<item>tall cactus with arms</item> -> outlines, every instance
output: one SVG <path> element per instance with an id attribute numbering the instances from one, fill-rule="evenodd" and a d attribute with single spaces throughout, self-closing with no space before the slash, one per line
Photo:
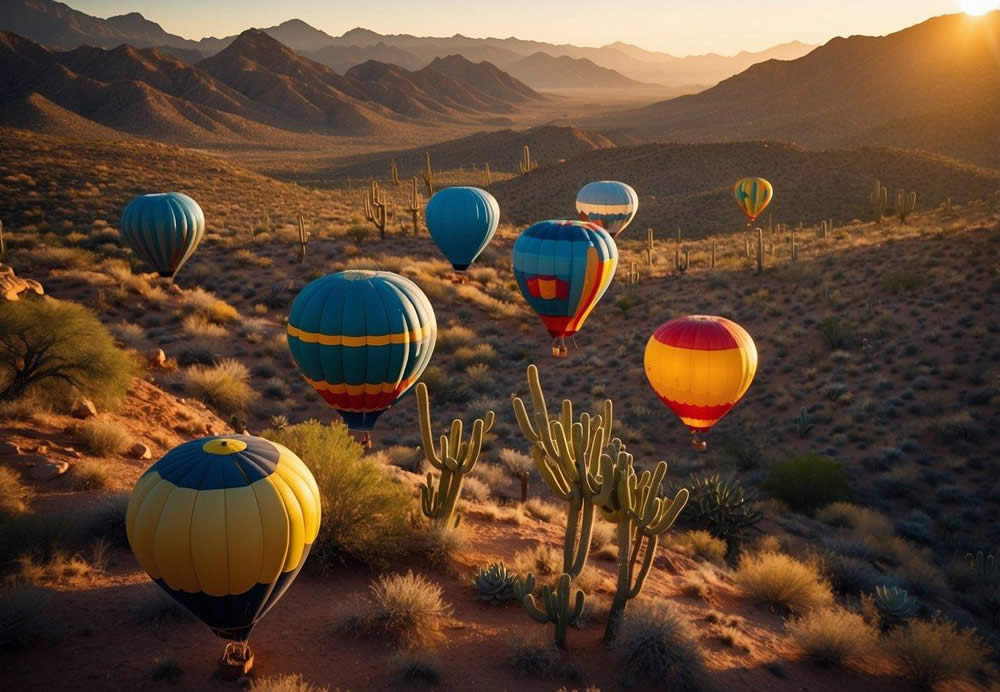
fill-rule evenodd
<path id="1" fill-rule="evenodd" d="M 431 427 L 429 398 L 426 385 L 421 382 L 416 385 L 416 393 L 422 446 L 427 459 L 433 467 L 439 471 L 438 481 L 435 488 L 434 475 L 429 472 L 425 483 L 420 487 L 422 512 L 438 527 L 446 530 L 457 526 L 459 519 L 454 516 L 465 476 L 473 470 L 481 454 L 483 437 L 494 426 L 495 414 L 490 410 L 486 416 L 475 420 L 468 441 L 462 441 L 463 424 L 460 419 L 453 419 L 449 435 L 441 435 L 439 447 L 435 447 Z"/>

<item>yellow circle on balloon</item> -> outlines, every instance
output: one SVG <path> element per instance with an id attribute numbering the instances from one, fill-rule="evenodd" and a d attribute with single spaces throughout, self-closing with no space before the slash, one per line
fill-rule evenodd
<path id="1" fill-rule="evenodd" d="M 206 442 L 203 446 L 204 452 L 216 455 L 228 455 L 240 452 L 247 448 L 247 444 L 240 440 L 228 438 L 218 438 Z"/>

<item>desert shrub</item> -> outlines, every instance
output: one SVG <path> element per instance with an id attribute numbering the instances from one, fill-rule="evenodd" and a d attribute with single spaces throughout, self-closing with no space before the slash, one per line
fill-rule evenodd
<path id="1" fill-rule="evenodd" d="M 690 493 L 688 504 L 677 518 L 678 527 L 705 530 L 717 538 L 727 541 L 737 541 L 762 519 L 762 513 L 752 507 L 754 499 L 746 495 L 740 482 L 735 479 L 721 479 L 717 473 L 712 475 L 692 475 L 687 485 Z"/>
<path id="2" fill-rule="evenodd" d="M 196 288 L 185 293 L 183 301 L 186 305 L 203 318 L 219 325 L 234 321 L 240 317 L 236 308 L 221 300 L 211 293 L 201 288 Z"/>
<path id="3" fill-rule="evenodd" d="M 713 536 L 708 531 L 698 530 L 691 530 L 668 534 L 667 545 L 671 548 L 683 554 L 717 564 L 723 564 L 727 550 L 726 542 Z"/>
<path id="4" fill-rule="evenodd" d="M 830 525 L 851 528 L 858 536 L 891 536 L 894 532 L 892 524 L 885 516 L 874 510 L 845 502 L 835 502 L 817 511 L 816 518 Z"/>
<path id="5" fill-rule="evenodd" d="M 418 538 L 416 542 L 432 566 L 439 567 L 451 564 L 457 555 L 463 552 L 468 546 L 468 538 L 465 526 L 461 525 L 451 528 L 429 525 Z"/>
<path id="6" fill-rule="evenodd" d="M 246 366 L 234 359 L 224 359 L 212 366 L 193 366 L 185 372 L 185 388 L 192 395 L 202 400 L 226 416 L 242 413 L 257 398 L 257 394 L 249 384 L 250 374 Z"/>
<path id="7" fill-rule="evenodd" d="M 598 552 L 610 546 L 616 538 L 616 525 L 595 516 L 591 537 L 591 550 Z M 561 516 L 561 512 L 556 515 L 556 520 Z M 558 509 L 553 505 L 547 505 L 554 509 Z"/>
<path id="8" fill-rule="evenodd" d="M 924 275 L 918 271 L 907 269 L 899 269 L 885 272 L 880 279 L 880 283 L 883 289 L 890 295 L 896 295 L 901 293 L 914 291 L 922 286 L 924 281 Z"/>
<path id="9" fill-rule="evenodd" d="M 519 476 L 525 472 L 530 473 L 535 470 L 535 465 L 531 457 L 513 449 L 507 448 L 503 448 L 499 455 L 501 461 L 510 471 L 512 475 Z"/>
<path id="10" fill-rule="evenodd" d="M 360 224 L 356 224 L 348 228 L 345 234 L 355 245 L 362 245 L 369 236 L 371 232 L 369 228 Z"/>
<path id="11" fill-rule="evenodd" d="M 935 420 L 928 427 L 929 431 L 941 444 L 953 444 L 959 442 L 976 442 L 983 438 L 985 434 L 982 424 L 973 419 L 968 411 L 962 411 Z"/>
<path id="12" fill-rule="evenodd" d="M 75 428 L 75 436 L 92 455 L 102 457 L 120 454 L 128 449 L 132 440 L 122 425 L 110 419 L 98 417 L 81 423 Z"/>
<path id="13" fill-rule="evenodd" d="M 515 553 L 512 564 L 516 573 L 524 575 L 533 574 L 539 579 L 539 583 L 545 583 L 547 577 L 558 576 L 562 570 L 562 563 L 563 557 L 560 551 L 548 544 L 539 544 L 533 548 Z"/>
<path id="14" fill-rule="evenodd" d="M 407 685 L 437 685 L 442 681 L 443 671 L 439 660 L 427 652 L 419 651 L 405 651 L 392 657 L 391 664 L 396 671 L 398 680 Z"/>
<path id="15" fill-rule="evenodd" d="M 709 688 L 702 652 L 697 644 L 695 635 L 677 613 L 664 604 L 643 608 L 635 608 L 624 623 L 615 646 L 619 654 L 618 666 L 621 685 L 627 688 L 652 686 L 679 692 L 701 692 Z"/>
<path id="16" fill-rule="evenodd" d="M 878 639 L 877 631 L 859 615 L 839 607 L 831 607 L 814 610 L 790 622 L 786 628 L 793 642 L 803 651 L 807 658 L 820 665 L 840 665 L 848 660 L 866 655 L 872 651 Z"/>
<path id="17" fill-rule="evenodd" d="M 822 340 L 831 351 L 841 350 L 849 351 L 861 346 L 862 336 L 855 326 L 844 322 L 839 317 L 829 317 L 819 322 L 819 328 Z"/>
<path id="18" fill-rule="evenodd" d="M 766 486 L 772 494 L 793 509 L 799 511 L 810 511 L 834 502 L 846 500 L 849 494 L 849 478 L 846 468 L 835 460 L 814 454 L 805 454 L 774 463 L 769 469 Z"/>
<path id="19" fill-rule="evenodd" d="M 74 387 L 100 405 L 116 404 L 125 394 L 132 377 L 137 371 L 137 364 L 128 354 L 117 347 L 111 334 L 90 310 L 80 305 L 51 299 L 40 300 L 28 299 L 15 302 L 7 301 L 0 303 L 0 401 L 18 399 L 32 389 L 41 393 L 65 391 L 69 387 Z"/>
<path id="20" fill-rule="evenodd" d="M 904 625 L 892 631 L 886 636 L 883 646 L 886 651 L 900 666 L 905 677 L 920 687 L 928 689 L 939 682 L 964 677 L 985 663 L 989 650 L 974 629 L 961 629 L 952 622 L 941 619 L 929 620 L 910 620 Z"/>
<path id="21" fill-rule="evenodd" d="M 824 581 L 816 567 L 799 561 L 782 553 L 766 552 L 753 555 L 743 554 L 734 577 L 735 582 L 744 595 L 760 603 L 772 606 L 780 606 L 794 612 L 805 612 L 812 609 L 830 605 L 832 601 L 832 592 L 829 584 Z"/>
<path id="22" fill-rule="evenodd" d="M 461 363 L 466 366 L 474 364 L 483 364 L 490 365 L 495 364 L 498 359 L 498 355 L 492 345 L 488 343 L 481 343 L 474 346 L 463 346 L 456 349 L 455 354 L 456 359 Z"/>
<path id="23" fill-rule="evenodd" d="M 228 330 L 223 326 L 209 320 L 200 314 L 193 313 L 184 318 L 182 325 L 182 330 L 187 337 L 202 338 L 223 338 L 228 336 Z"/>
<path id="24" fill-rule="evenodd" d="M 99 462 L 90 460 L 86 460 L 75 463 L 70 472 L 72 477 L 72 485 L 74 490 L 98 490 L 103 489 L 109 486 L 111 482 L 111 471 Z"/>
<path id="25" fill-rule="evenodd" d="M 81 269 L 91 267 L 97 264 L 97 256 L 92 252 L 78 248 L 51 246 L 42 246 L 30 251 L 30 259 L 33 265 L 37 264 L 52 269 Z"/>
<path id="26" fill-rule="evenodd" d="M 160 657 L 155 659 L 149 673 L 150 676 L 153 680 L 166 682 L 170 684 L 177 684 L 183 676 L 183 669 L 180 664 L 176 659 L 169 657 Z"/>
<path id="27" fill-rule="evenodd" d="M 439 330 L 435 348 L 445 352 L 451 352 L 462 346 L 466 346 L 479 339 L 476 334 L 471 328 L 460 325 L 454 325 Z"/>
<path id="28" fill-rule="evenodd" d="M 565 660 L 562 653 L 549 641 L 534 637 L 525 639 L 516 639 L 513 643 L 510 662 L 515 671 L 519 674 L 526 677 L 548 680 L 563 680 L 576 681 L 581 678 L 581 671 L 576 665 Z"/>
<path id="29" fill-rule="evenodd" d="M 329 687 L 321 687 L 308 682 L 299 674 L 287 675 L 271 676 L 259 679 L 255 681 L 250 689 L 256 692 L 329 692 Z"/>
<path id="30" fill-rule="evenodd" d="M 407 513 L 412 503 L 410 495 L 404 487 L 391 481 L 385 470 L 371 459 L 362 457 L 363 450 L 340 421 L 328 426 L 314 420 L 277 430 L 267 430 L 260 435 L 294 451 L 310 468 L 320 489 L 322 508 L 320 531 L 312 551 L 318 562 L 330 565 L 347 556 L 369 564 L 381 565 L 408 552 L 412 542 L 412 535 L 407 519 Z"/>
<path id="31" fill-rule="evenodd" d="M 371 608 L 367 617 L 367 627 L 390 637 L 396 644 L 409 649 L 423 648 L 436 643 L 443 638 L 442 630 L 453 609 L 444 599 L 441 587 L 422 576 L 409 571 L 404 575 L 396 573 L 381 576 L 370 586 Z"/>
<path id="32" fill-rule="evenodd" d="M 33 489 L 22 482 L 19 474 L 15 471 L 6 467 L 0 467 L 0 523 L 8 517 L 22 514 L 27 511 L 29 505 L 34 495 Z"/>
<path id="33" fill-rule="evenodd" d="M 529 498 L 524 506 L 526 512 L 530 515 L 545 522 L 552 523 L 556 522 L 563 512 L 560 508 L 553 504 L 539 498 Z"/>

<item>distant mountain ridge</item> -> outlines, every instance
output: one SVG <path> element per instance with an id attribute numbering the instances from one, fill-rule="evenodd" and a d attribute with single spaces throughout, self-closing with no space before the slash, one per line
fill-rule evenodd
<path id="1" fill-rule="evenodd" d="M 532 84 L 539 88 L 623 88 L 643 86 L 640 82 L 631 79 L 614 70 L 602 67 L 587 58 L 574 58 L 567 56 L 554 57 L 544 52 L 537 52 L 508 65 L 506 70 L 516 78 L 528 84 Z"/>

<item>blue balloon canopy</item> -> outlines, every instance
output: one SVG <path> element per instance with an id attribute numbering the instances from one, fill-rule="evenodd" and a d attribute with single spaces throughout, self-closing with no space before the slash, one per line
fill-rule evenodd
<path id="1" fill-rule="evenodd" d="M 427 226 L 432 238 L 457 271 L 464 271 L 479 255 L 493 238 L 499 222 L 500 212 L 497 200 L 487 191 L 473 187 L 451 187 L 438 191 L 428 202 L 425 214 Z"/>
<path id="2" fill-rule="evenodd" d="M 576 208 L 580 219 L 597 224 L 604 228 L 614 237 L 624 231 L 634 218 L 638 209 L 638 196 L 634 189 L 625 183 L 614 181 L 597 181 L 586 184 L 577 194 Z"/>
<path id="3" fill-rule="evenodd" d="M 171 192 L 167 193 L 142 195 L 133 199 L 124 210 L 119 227 L 121 236 L 140 258 L 162 276 L 172 278 L 195 251 L 205 234 L 205 218 L 201 208 L 192 198 L 182 193 Z"/>

